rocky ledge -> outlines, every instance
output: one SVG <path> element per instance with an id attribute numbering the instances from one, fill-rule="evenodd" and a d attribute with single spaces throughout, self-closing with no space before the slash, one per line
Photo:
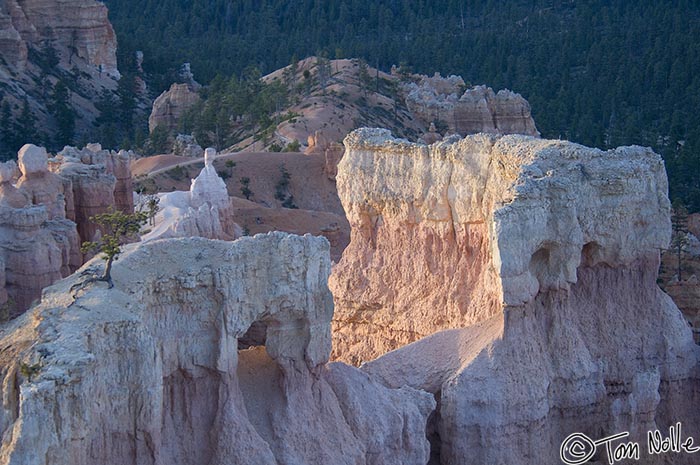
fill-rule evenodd
<path id="1" fill-rule="evenodd" d="M 274 233 L 228 242 L 197 238 L 160 240 L 130 246 L 113 267 L 114 289 L 100 283 L 84 283 L 101 266 L 94 260 L 77 273 L 45 290 L 41 303 L 0 331 L 0 375 L 2 390 L 0 463 L 21 465 L 168 464 L 425 464 L 430 453 L 424 426 L 435 404 L 431 395 L 411 388 L 389 389 L 355 368 L 339 363 L 329 363 L 332 299 L 326 283 L 330 269 L 329 246 L 325 239 Z"/>

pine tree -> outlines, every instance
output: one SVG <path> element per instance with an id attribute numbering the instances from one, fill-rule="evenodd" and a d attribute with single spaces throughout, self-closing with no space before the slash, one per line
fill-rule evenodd
<path id="1" fill-rule="evenodd" d="M 108 282 L 110 288 L 113 287 L 111 272 L 113 261 L 118 258 L 122 251 L 121 245 L 124 238 L 139 232 L 144 224 L 148 221 L 149 213 L 141 211 L 128 214 L 112 208 L 110 211 L 90 217 L 90 221 L 97 223 L 102 234 L 99 240 L 92 242 L 88 241 L 83 243 L 81 249 L 85 254 L 94 251 L 101 252 L 106 263 L 104 272 L 102 276 L 95 280 Z M 153 215 L 158 211 L 155 208 Z"/>
<path id="2" fill-rule="evenodd" d="M 59 148 L 71 144 L 74 136 L 75 128 L 75 123 L 76 113 L 70 104 L 70 90 L 60 79 L 54 86 L 50 99 L 49 109 L 56 121 L 57 127 L 57 131 L 54 138 L 54 147 Z"/>
<path id="3" fill-rule="evenodd" d="M 117 92 L 119 103 L 117 114 L 120 116 L 118 120 L 125 136 L 131 136 L 134 128 L 134 114 L 137 102 L 135 88 L 135 75 L 131 73 L 125 73 L 120 79 L 118 85 Z"/>
<path id="4" fill-rule="evenodd" d="M 366 61 L 362 59 L 359 59 L 358 78 L 359 83 L 362 90 L 365 95 L 366 95 L 368 91 L 371 84 L 371 77 L 368 70 L 368 65 Z"/>
<path id="5" fill-rule="evenodd" d="M 0 107 L 0 159 L 10 159 L 13 155 L 13 149 L 15 145 L 14 140 L 14 135 L 11 108 L 9 102 L 3 99 L 2 104 Z"/>
<path id="6" fill-rule="evenodd" d="M 677 256 L 677 272 L 678 282 L 682 281 L 682 251 L 684 246 L 687 245 L 687 228 L 688 212 L 686 207 L 678 199 L 673 203 L 671 220 L 673 237 L 671 245 Z"/>
<path id="7" fill-rule="evenodd" d="M 319 84 L 322 90 L 322 94 L 325 95 L 326 88 L 329 80 L 331 76 L 331 70 L 330 61 L 326 58 L 324 54 L 320 54 L 316 60 L 317 76 Z"/>
<path id="8" fill-rule="evenodd" d="M 36 126 L 36 118 L 31 111 L 28 100 L 24 98 L 21 112 L 15 123 L 14 128 L 15 152 L 23 145 L 27 143 L 38 143 L 39 135 Z"/>
<path id="9" fill-rule="evenodd" d="M 117 134 L 120 129 L 118 122 L 118 102 L 112 91 L 107 89 L 103 89 L 98 100 L 95 103 L 95 107 L 101 114 L 95 119 L 95 123 L 99 131 L 99 140 L 104 147 L 113 149 L 117 148 Z"/>

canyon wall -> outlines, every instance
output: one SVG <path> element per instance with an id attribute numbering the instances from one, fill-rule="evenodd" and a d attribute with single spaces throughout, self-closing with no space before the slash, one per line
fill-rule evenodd
<path id="1" fill-rule="evenodd" d="M 27 63 L 28 50 L 33 47 L 39 47 L 48 42 L 59 52 L 66 50 L 65 61 L 71 65 L 75 57 L 94 67 L 101 73 L 118 77 L 116 53 L 116 35 L 108 19 L 107 8 L 102 2 L 90 0 L 32 0 L 26 1 L 6 0 L 0 8 L 0 30 L 4 39 L 0 41 L 0 54 L 19 69 L 26 67 Z"/>
<path id="2" fill-rule="evenodd" d="M 646 432 L 658 428 L 666 435 L 670 426 L 682 421 L 685 435 L 700 434 L 700 419 L 692 403 L 698 394 L 698 349 L 678 308 L 657 286 L 659 252 L 670 240 L 669 202 L 663 161 L 649 149 L 628 146 L 605 152 L 562 141 L 552 141 L 516 135 L 454 137 L 430 146 L 395 139 L 385 130 L 358 130 L 345 138 L 346 153 L 338 168 L 338 190 L 352 228 L 351 242 L 329 280 L 336 304 L 334 319 L 334 357 L 356 363 L 365 362 L 362 368 L 391 387 L 410 386 L 434 393 L 439 406 L 428 427 L 433 453 L 430 463 L 447 465 L 467 463 L 559 463 L 560 446 L 569 433 L 580 432 L 594 439 L 625 431 L 646 447 Z M 693 455 L 675 454 L 673 463 L 693 463 Z M 667 457 L 643 455 L 643 463 L 665 463 Z"/>
<path id="3" fill-rule="evenodd" d="M 85 280 L 101 271 L 102 261 L 94 260 L 81 271 L 45 290 L 42 303 L 0 331 L 2 394 L 0 463 L 29 465 L 156 464 L 363 464 L 425 464 L 430 453 L 424 426 L 435 404 L 429 394 L 409 388 L 389 389 L 356 369 L 339 363 L 328 364 L 331 340 L 332 298 L 326 284 L 330 270 L 329 245 L 324 238 L 273 233 L 227 242 L 197 238 L 171 239 L 131 245 L 113 266 L 114 288 L 108 289 L 106 283 L 89 283 Z"/>
<path id="4" fill-rule="evenodd" d="M 115 33 L 109 21 L 107 8 L 102 2 L 91 0 L 7 0 L 0 3 L 0 86 L 3 90 L 1 103 L 9 105 L 10 115 L 17 123 L 23 113 L 25 121 L 28 115 L 36 122 L 32 126 L 44 133 L 54 133 L 59 128 L 57 119 L 51 112 L 52 89 L 60 82 L 67 86 L 67 101 L 75 116 L 75 133 L 73 139 L 78 140 L 95 132 L 93 122 L 100 113 L 94 104 L 103 94 L 114 95 L 120 74 L 117 68 L 117 42 Z M 0 148 L 7 154 L 18 149 L 22 144 L 34 142 L 28 127 L 25 133 L 17 133 L 0 142 Z M 139 104 L 145 99 L 145 95 L 139 95 Z M 24 113 L 25 105 L 30 114 Z"/>

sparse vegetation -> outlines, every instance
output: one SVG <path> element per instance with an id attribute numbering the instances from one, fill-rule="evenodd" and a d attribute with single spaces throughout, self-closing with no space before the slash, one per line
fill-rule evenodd
<path id="1" fill-rule="evenodd" d="M 240 177 L 241 188 L 241 192 L 244 197 L 248 200 L 250 200 L 250 199 L 253 194 L 249 187 L 250 182 L 250 178 L 248 177 L 242 177 L 241 179 Z"/>
<path id="2" fill-rule="evenodd" d="M 134 180 L 134 190 L 137 194 L 142 195 L 147 195 L 154 194 L 158 192 L 158 188 L 156 183 L 154 179 L 144 174 L 137 176 Z"/>
<path id="3" fill-rule="evenodd" d="M 275 187 L 275 199 L 282 201 L 284 201 L 288 194 L 288 188 L 291 175 L 282 164 L 280 167 L 280 174 L 281 176 Z"/>
<path id="4" fill-rule="evenodd" d="M 24 362 L 20 363 L 20 373 L 30 382 L 32 382 L 34 376 L 38 374 L 43 366 L 41 363 L 35 363 L 30 365 Z"/>
<path id="5" fill-rule="evenodd" d="M 217 76 L 210 85 L 201 91 L 202 100 L 185 113 L 181 121 L 182 131 L 193 134 L 200 143 L 220 150 L 236 142 L 236 133 L 241 130 L 261 132 L 261 138 L 269 137 L 272 132 L 269 128 L 274 128 L 283 118 L 280 113 L 287 105 L 288 97 L 288 89 L 283 83 L 277 80 L 267 83 L 262 80 L 260 71 L 252 65 L 245 69 L 241 77 L 235 76 L 228 78 Z"/>
<path id="6" fill-rule="evenodd" d="M 301 146 L 300 142 L 299 141 L 295 139 L 295 140 L 287 144 L 287 145 L 283 151 L 286 152 L 298 152 Z"/>
<path id="7" fill-rule="evenodd" d="M 170 177 L 175 180 L 182 180 L 189 176 L 188 175 L 185 169 L 180 165 L 176 165 L 175 167 L 171 169 L 167 172 Z"/>
<path id="8" fill-rule="evenodd" d="M 111 272 L 113 261 L 116 260 L 122 251 L 122 243 L 125 238 L 131 235 L 138 233 L 143 225 L 148 221 L 148 213 L 143 211 L 138 211 L 132 214 L 128 214 L 112 208 L 108 212 L 96 215 L 90 218 L 91 221 L 99 225 L 100 237 L 94 241 L 88 241 L 84 242 L 81 248 L 83 253 L 90 253 L 96 251 L 103 254 L 102 258 L 106 263 L 103 275 L 95 280 L 108 282 L 110 288 L 113 287 Z"/>
<path id="9" fill-rule="evenodd" d="M 137 211 L 145 213 L 148 220 L 148 224 L 155 227 L 155 217 L 159 210 L 160 212 L 160 197 L 155 193 L 143 195 L 139 192 L 139 200 L 136 207 Z"/>
<path id="10" fill-rule="evenodd" d="M 233 177 L 233 168 L 237 167 L 236 166 L 236 162 L 232 160 L 228 160 L 225 162 L 225 166 L 228 170 L 228 178 Z"/>
<path id="11" fill-rule="evenodd" d="M 289 186 L 291 178 L 291 175 L 283 164 L 280 167 L 280 178 L 275 187 L 275 193 L 274 198 L 282 202 L 282 207 L 294 209 L 298 208 L 294 202 L 293 195 L 289 193 Z"/>
<path id="12" fill-rule="evenodd" d="M 289 194 L 282 203 L 282 207 L 292 209 L 298 209 L 298 207 L 294 202 L 294 200 L 293 195 Z"/>

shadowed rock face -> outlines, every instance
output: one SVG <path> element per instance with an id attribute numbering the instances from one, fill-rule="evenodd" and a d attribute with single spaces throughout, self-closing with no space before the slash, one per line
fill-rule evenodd
<path id="1" fill-rule="evenodd" d="M 0 293 L 0 320 L 12 317 L 26 310 L 33 301 L 39 298 L 42 289 L 76 270 L 83 263 L 76 224 L 66 218 L 66 187 L 62 178 L 48 171 L 46 151 L 42 148 L 27 144 L 19 151 L 19 164 L 22 175 L 15 188 L 12 183 L 17 167 L 13 161 L 0 165 L 2 177 L 0 197 L 0 252 L 2 272 L 0 286 L 4 291 Z"/>
<path id="2" fill-rule="evenodd" d="M 331 295 L 325 283 L 330 270 L 329 249 L 326 239 L 272 233 L 225 243 L 198 238 L 162 240 L 130 246 L 113 268 L 114 289 L 108 289 L 100 283 L 74 288 L 86 275 L 78 273 L 46 290 L 41 304 L 0 331 L 3 350 L 0 366 L 4 402 L 0 417 L 3 438 L 0 463 L 27 465 L 148 464 L 425 464 L 430 453 L 425 436 L 426 421 L 435 404 L 430 394 L 408 388 L 388 389 L 356 369 L 339 363 L 327 364 L 330 348 Z M 249 345 L 266 344 L 239 351 L 239 338 Z M 84 271 L 97 272 L 98 262 L 91 262 Z"/>
<path id="3" fill-rule="evenodd" d="M 395 139 L 384 130 L 358 130 L 345 139 L 346 150 L 337 178 L 339 194 L 352 228 L 351 242 L 329 280 L 336 304 L 334 319 L 334 357 L 355 363 L 379 358 L 363 365 L 363 370 L 383 380 L 388 387 L 411 386 L 433 392 L 439 400 L 439 412 L 431 420 L 432 463 L 559 463 L 559 445 L 567 435 L 580 431 L 595 439 L 626 430 L 646 448 L 646 430 L 664 429 L 680 420 L 689 435 L 700 433 L 700 420 L 692 404 L 698 393 L 697 352 L 691 332 L 676 306 L 656 285 L 660 251 L 670 240 L 669 206 L 663 161 L 647 148 L 625 147 L 605 152 L 570 143 L 514 135 L 454 137 L 428 147 Z M 673 457 L 680 463 L 693 463 L 693 456 Z M 661 463 L 663 458 L 644 456 L 644 463 Z"/>
<path id="4" fill-rule="evenodd" d="M 160 126 L 170 130 L 177 130 L 179 119 L 188 109 L 197 103 L 200 99 L 199 95 L 191 84 L 180 84 L 174 83 L 169 90 L 165 91 L 154 101 L 151 113 L 149 117 L 149 130 L 151 132 Z"/>
<path id="5" fill-rule="evenodd" d="M 88 144 L 84 149 L 66 147 L 50 161 L 49 169 L 60 176 L 66 185 L 66 216 L 77 223 L 78 231 L 82 241 L 93 241 L 98 226 L 89 219 L 98 214 L 107 212 L 111 208 L 115 208 L 125 213 L 133 213 L 134 209 L 133 191 L 130 170 L 130 163 L 134 153 L 125 151 L 116 152 L 102 149 L 99 144 Z"/>

